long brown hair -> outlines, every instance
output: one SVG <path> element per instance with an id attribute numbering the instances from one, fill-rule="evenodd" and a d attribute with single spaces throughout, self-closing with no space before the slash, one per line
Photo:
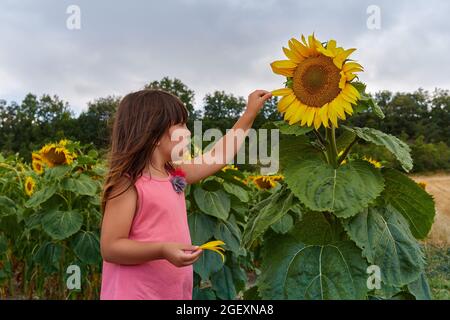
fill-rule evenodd
<path id="1" fill-rule="evenodd" d="M 188 116 L 187 109 L 178 97 L 162 90 L 146 89 L 126 95 L 121 101 L 115 114 L 108 156 L 108 171 L 103 188 L 101 204 L 102 213 L 104 212 L 107 201 L 120 195 L 128 190 L 142 174 L 149 162 L 158 142 L 169 127 L 173 125 L 186 123 Z M 166 163 L 166 170 L 170 172 L 173 168 L 172 163 Z"/>

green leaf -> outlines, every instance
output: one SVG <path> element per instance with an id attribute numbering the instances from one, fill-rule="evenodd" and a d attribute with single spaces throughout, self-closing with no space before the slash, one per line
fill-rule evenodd
<path id="1" fill-rule="evenodd" d="M 261 298 L 258 292 L 258 288 L 257 286 L 253 286 L 245 291 L 244 290 L 243 296 L 243 300 L 261 300 Z"/>
<path id="2" fill-rule="evenodd" d="M 0 234 L 0 256 L 4 254 L 7 251 L 8 247 L 8 243 L 7 238 L 3 235 L 5 234 Z"/>
<path id="3" fill-rule="evenodd" d="M 216 226 L 216 220 L 209 216 L 203 213 L 198 212 L 194 212 L 188 215 L 188 221 L 190 230 L 191 240 L 194 245 L 201 245 L 205 243 L 212 237 L 213 237 Z"/>
<path id="4" fill-rule="evenodd" d="M 218 298 L 224 300 L 232 300 L 236 298 L 237 293 L 234 285 L 232 273 L 228 266 L 225 265 L 222 269 L 212 275 L 211 280 L 212 284 L 212 288 L 215 292 Z"/>
<path id="5" fill-rule="evenodd" d="M 51 180 L 60 179 L 66 175 L 66 174 L 72 170 L 71 166 L 65 165 L 59 165 L 45 170 L 45 176 Z"/>
<path id="6" fill-rule="evenodd" d="M 400 163 L 404 170 L 408 172 L 413 168 L 413 161 L 410 153 L 411 151 L 409 146 L 403 141 L 396 137 L 375 129 L 366 127 L 362 128 L 356 127 L 351 128 L 346 126 L 342 126 L 344 129 L 352 131 L 360 138 L 368 142 L 372 143 L 376 145 L 385 147 L 388 150 L 395 156 Z"/>
<path id="7" fill-rule="evenodd" d="M 431 300 L 432 298 L 429 286 L 425 274 L 422 272 L 418 279 L 407 285 L 409 291 L 416 299 L 417 300 Z"/>
<path id="8" fill-rule="evenodd" d="M 41 246 L 38 250 L 33 257 L 34 261 L 39 264 L 42 265 L 44 272 L 48 273 L 48 274 L 56 272 L 60 269 L 59 263 L 61 259 L 63 249 L 61 245 L 46 241 Z"/>
<path id="9" fill-rule="evenodd" d="M 336 141 L 336 144 L 338 152 L 345 150 L 346 147 L 349 146 L 356 137 L 356 134 L 353 132 L 348 130 L 344 130 L 339 136 Z"/>
<path id="10" fill-rule="evenodd" d="M 285 169 L 285 180 L 291 190 L 301 201 L 305 205 L 313 211 L 329 211 L 334 212 L 337 217 L 349 217 L 356 214 L 366 207 L 380 194 L 384 187 L 383 178 L 379 170 L 373 167 L 370 163 L 361 160 L 357 160 L 349 162 L 340 166 L 336 169 L 323 161 L 317 157 L 310 157 L 293 163 Z"/>
<path id="11" fill-rule="evenodd" d="M 228 181 L 224 181 L 223 186 L 225 191 L 235 196 L 241 200 L 243 202 L 248 202 L 249 200 L 249 195 L 247 191 L 243 188 L 233 183 L 227 182 Z"/>
<path id="12" fill-rule="evenodd" d="M 424 268 L 424 258 L 420 247 L 412 235 L 409 229 L 408 224 L 404 217 L 390 205 L 386 207 L 369 207 L 356 216 L 348 220 L 344 225 L 350 237 L 362 250 L 363 254 L 370 263 L 380 267 L 382 281 L 389 286 L 401 287 L 417 279 Z"/>
<path id="13" fill-rule="evenodd" d="M 195 287 L 193 290 L 193 300 L 216 300 L 216 296 L 213 290 L 209 288 L 201 289 L 199 287 Z"/>
<path id="14" fill-rule="evenodd" d="M 1 196 L 0 197 L 0 216 L 2 216 L 11 215 L 16 213 L 16 205 L 14 201 L 8 197 L 3 195 Z"/>
<path id="15" fill-rule="evenodd" d="M 293 227 L 294 221 L 291 215 L 289 214 L 285 214 L 283 217 L 273 224 L 271 225 L 272 231 L 273 229 L 276 233 L 283 234 L 284 234 L 290 231 L 291 228 Z"/>
<path id="16" fill-rule="evenodd" d="M 194 191 L 194 198 L 200 210 L 205 213 L 223 220 L 227 220 L 230 210 L 230 199 L 228 195 L 222 190 L 212 191 L 208 191 L 198 187 Z"/>
<path id="17" fill-rule="evenodd" d="M 95 196 L 97 193 L 97 184 L 88 176 L 82 173 L 79 177 L 75 178 L 67 178 L 62 181 L 62 186 L 65 190 L 70 191 L 74 193 L 82 195 Z"/>
<path id="18" fill-rule="evenodd" d="M 38 206 L 49 199 L 54 195 L 57 190 L 57 185 L 53 184 L 52 185 L 46 186 L 46 187 L 39 190 L 32 195 L 25 204 L 25 207 L 32 208 L 34 208 Z"/>
<path id="19" fill-rule="evenodd" d="M 220 270 L 223 266 L 223 264 L 221 256 L 215 252 L 210 251 L 208 250 L 204 250 L 201 255 L 199 259 L 194 263 L 194 271 L 200 276 L 202 280 L 209 280 L 210 275 Z"/>
<path id="20" fill-rule="evenodd" d="M 248 248 L 250 247 L 255 240 L 259 237 L 273 224 L 283 217 L 293 205 L 293 193 L 285 188 L 282 189 L 282 190 L 273 194 L 259 203 L 252 209 L 252 213 L 246 225 L 242 239 L 242 246 Z"/>
<path id="21" fill-rule="evenodd" d="M 391 205 L 407 219 L 412 233 L 417 239 L 424 239 L 428 234 L 434 221 L 435 215 L 435 204 L 433 198 L 415 182 L 411 179 L 397 170 L 391 169 L 383 169 L 382 172 L 384 176 L 386 185 L 382 198 Z"/>
<path id="22" fill-rule="evenodd" d="M 81 227 L 83 220 L 82 215 L 77 211 L 64 211 L 52 210 L 44 215 L 41 221 L 44 231 L 54 239 L 59 240 L 65 239 L 69 237 L 78 231 Z"/>
<path id="23" fill-rule="evenodd" d="M 304 237 L 301 232 L 313 229 L 320 239 L 329 239 L 330 226 L 323 224 L 310 224 L 306 221 L 302 221 L 287 235 L 278 235 L 267 240 L 264 244 L 262 253 L 263 259 L 261 274 L 258 279 L 258 289 L 263 299 L 364 299 L 367 293 L 366 280 L 367 276 L 366 271 L 367 263 L 361 256 L 361 250 L 350 241 L 331 241 L 320 244 L 306 244 L 301 241 Z"/>
<path id="24" fill-rule="evenodd" d="M 283 121 L 276 121 L 272 123 L 279 129 L 282 134 L 293 135 L 300 136 L 312 131 L 313 127 L 304 126 L 296 125 L 289 125 L 287 122 Z"/>
<path id="25" fill-rule="evenodd" d="M 240 248 L 240 231 L 234 220 L 230 220 L 226 221 L 218 220 L 216 227 L 214 231 L 214 235 L 215 239 L 221 240 L 225 242 L 225 248 L 230 250 L 238 255 Z"/>
<path id="26" fill-rule="evenodd" d="M 99 239 L 98 235 L 92 232 L 81 231 L 75 238 L 73 244 L 73 251 L 78 257 L 81 261 L 87 264 L 95 264 L 99 262 L 101 256 L 100 252 L 100 248 Z"/>

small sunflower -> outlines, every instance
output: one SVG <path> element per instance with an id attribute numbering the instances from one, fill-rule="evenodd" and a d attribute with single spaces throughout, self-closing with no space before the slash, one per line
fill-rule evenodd
<path id="1" fill-rule="evenodd" d="M 43 146 L 39 152 L 43 162 L 50 167 L 66 164 L 70 165 L 73 161 L 76 156 L 75 154 L 70 152 L 66 147 L 68 141 L 64 139 L 57 143 L 50 143 Z"/>
<path id="2" fill-rule="evenodd" d="M 273 72 L 287 77 L 287 87 L 272 91 L 273 96 L 283 96 L 278 104 L 278 110 L 284 114 L 284 118 L 291 125 L 299 122 L 301 126 L 314 126 L 317 130 L 321 126 L 330 127 L 330 122 L 334 127 L 338 127 L 338 119 L 346 120 L 346 113 L 350 115 L 353 113 L 353 107 L 360 98 L 360 93 L 350 82 L 356 77 L 355 73 L 363 71 L 362 66 L 355 62 L 350 62 L 346 59 L 357 49 L 345 49 L 336 46 L 336 40 L 330 40 L 324 44 L 315 39 L 314 34 L 308 37 L 308 42 L 302 34 L 302 41 L 292 38 L 288 43 L 289 48 L 282 47 L 288 60 L 274 61 L 271 65 Z"/>
<path id="3" fill-rule="evenodd" d="M 364 155 L 363 160 L 364 160 L 370 163 L 376 168 L 381 168 L 382 166 L 382 164 L 378 161 L 374 159 L 373 159 L 370 157 L 365 157 Z"/>
<path id="4" fill-rule="evenodd" d="M 427 185 L 427 183 L 422 181 L 420 181 L 416 183 L 421 187 L 421 188 L 425 190 Z"/>
<path id="5" fill-rule="evenodd" d="M 274 188 L 277 184 L 277 182 L 283 180 L 284 177 L 282 175 L 278 175 L 266 176 L 261 175 L 257 176 L 250 176 L 249 179 L 256 185 L 258 189 L 269 189 Z"/>
<path id="6" fill-rule="evenodd" d="M 42 161 L 38 160 L 33 160 L 32 163 L 32 167 L 35 172 L 40 175 L 44 172 L 44 163 Z"/>
<path id="7" fill-rule="evenodd" d="M 234 165 L 228 165 L 224 167 L 221 169 L 224 173 L 225 172 L 228 170 L 238 170 L 238 168 Z"/>
<path id="8" fill-rule="evenodd" d="M 28 176 L 25 181 L 25 193 L 29 196 L 31 196 L 34 192 L 35 186 L 36 184 L 34 180 L 31 176 Z"/>

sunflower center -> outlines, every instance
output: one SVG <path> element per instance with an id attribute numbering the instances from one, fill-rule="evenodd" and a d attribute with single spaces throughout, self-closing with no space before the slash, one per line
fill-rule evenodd
<path id="1" fill-rule="evenodd" d="M 45 154 L 45 156 L 51 163 L 56 165 L 63 164 L 66 160 L 66 158 L 64 152 L 56 152 L 56 151 L 53 147 L 50 151 Z"/>
<path id="2" fill-rule="evenodd" d="M 316 57 L 311 57 L 300 63 L 294 73 L 293 80 L 293 90 L 297 98 L 304 104 L 311 107 L 315 107 L 319 108 L 335 99 L 341 91 L 339 87 L 340 71 L 334 64 L 331 58 L 324 56 L 320 56 Z"/>

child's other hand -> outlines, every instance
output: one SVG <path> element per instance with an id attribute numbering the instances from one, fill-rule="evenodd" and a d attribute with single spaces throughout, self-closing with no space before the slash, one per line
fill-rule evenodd
<path id="1" fill-rule="evenodd" d="M 191 245 L 187 244 L 177 243 L 164 243 L 162 250 L 162 254 L 164 258 L 174 265 L 178 267 L 182 267 L 190 265 L 196 262 L 199 258 L 203 250 L 198 248 L 198 246 Z"/>
<path id="2" fill-rule="evenodd" d="M 249 114 L 253 117 L 257 117 L 256 116 L 263 106 L 265 102 L 266 101 L 270 98 L 272 97 L 272 93 L 268 91 L 262 90 L 255 90 L 255 91 L 251 93 L 248 97 L 247 107 L 245 111 L 245 112 Z"/>

